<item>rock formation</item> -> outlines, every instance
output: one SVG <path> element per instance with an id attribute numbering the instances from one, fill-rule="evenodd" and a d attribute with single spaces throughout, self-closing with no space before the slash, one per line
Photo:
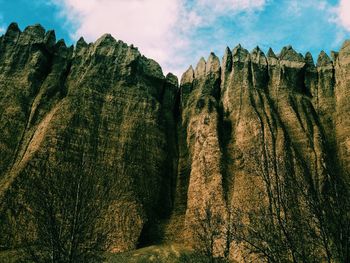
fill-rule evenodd
<path id="1" fill-rule="evenodd" d="M 30 175 L 65 163 L 74 164 L 81 155 L 106 177 L 116 182 L 111 212 L 106 215 L 116 227 L 114 251 L 123 251 L 162 240 L 177 241 L 191 240 L 191 229 L 195 225 L 196 215 L 210 201 L 214 213 L 228 221 L 233 210 L 237 221 L 239 214 L 244 222 L 253 220 L 248 215 L 260 213 L 262 208 L 274 201 L 268 190 L 284 194 L 288 198 L 281 203 L 286 207 L 293 206 L 293 211 L 284 210 L 280 212 L 277 205 L 270 207 L 279 220 L 295 220 L 295 225 L 301 224 L 300 215 L 310 213 L 311 217 L 320 220 L 315 211 L 320 208 L 328 221 L 334 216 L 327 209 L 326 204 L 336 203 L 345 209 L 348 204 L 349 196 L 340 197 L 333 189 L 346 188 L 349 182 L 350 156 L 350 103 L 350 42 L 346 41 L 339 53 L 332 53 L 332 58 L 322 51 L 315 64 L 310 52 L 303 56 L 288 46 L 277 55 L 270 49 L 266 56 L 258 46 L 250 53 L 239 45 L 232 50 L 228 47 L 221 62 L 212 52 L 207 60 L 201 59 L 195 69 L 191 67 L 183 74 L 180 85 L 173 74 L 164 75 L 156 62 L 141 55 L 137 49 L 106 35 L 89 45 L 81 38 L 74 47 L 67 47 L 62 40 L 56 42 L 54 31 L 46 31 L 39 25 L 27 27 L 22 33 L 16 24 L 11 24 L 0 40 L 0 229 L 4 233 L 0 239 L 0 246 L 9 247 L 20 244 L 18 222 L 25 220 L 27 206 L 26 193 L 30 188 L 26 183 Z M 236 240 L 229 244 L 231 257 L 239 262 L 250 260 L 243 243 Z M 227 252 L 219 247 L 228 240 L 224 236 L 217 239 L 216 254 L 221 255 Z M 303 193 L 312 196 L 311 200 L 318 200 L 314 212 Z M 321 253 L 324 260 L 328 257 Z"/>
<path id="2" fill-rule="evenodd" d="M 7 32 L 0 40 L 1 88 L 1 142 L 0 189 L 2 202 L 2 229 L 10 240 L 18 227 L 8 216 L 10 207 L 16 215 L 21 215 L 25 196 L 19 197 L 21 190 L 25 191 L 26 174 L 67 162 L 73 162 L 80 156 L 85 156 L 86 160 L 101 169 L 101 173 L 108 177 L 117 177 L 119 182 L 115 189 L 123 188 L 123 205 L 116 205 L 114 212 L 125 221 L 123 225 L 129 226 L 124 231 L 129 240 L 118 240 L 119 249 L 133 249 L 137 243 L 143 230 L 147 234 L 145 227 L 153 227 L 154 222 L 169 213 L 171 205 L 171 186 L 175 177 L 174 161 L 176 153 L 174 146 L 174 129 L 173 110 L 178 86 L 176 77 L 170 74 L 165 78 L 158 64 L 152 60 L 145 58 L 134 48 L 114 39 L 109 35 L 104 35 L 93 44 L 87 44 L 80 38 L 75 48 L 66 46 L 62 40 L 56 42 L 54 32 L 45 30 L 39 25 L 28 27 L 21 33 L 16 24 L 11 24 Z"/>

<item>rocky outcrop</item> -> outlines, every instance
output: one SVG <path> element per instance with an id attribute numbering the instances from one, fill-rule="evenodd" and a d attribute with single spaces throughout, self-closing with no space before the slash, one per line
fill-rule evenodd
<path id="1" fill-rule="evenodd" d="M 350 42 L 346 41 L 343 45 L 338 55 L 335 56 L 335 85 L 333 91 L 333 95 L 335 92 L 335 117 L 333 121 L 334 123 L 337 143 L 338 143 L 339 154 L 339 158 L 343 167 L 344 171 L 349 171 L 350 165 L 350 157 L 349 124 L 349 120 L 347 116 L 347 113 L 349 109 L 348 97 L 349 91 L 349 81 L 350 59 Z"/>
<path id="2" fill-rule="evenodd" d="M 314 239 L 301 225 L 309 225 L 317 234 L 326 231 L 325 223 L 320 227 L 315 223 L 339 218 L 339 214 L 330 212 L 339 202 L 339 186 L 347 194 L 346 186 L 349 181 L 350 157 L 349 88 L 350 42 L 346 41 L 339 53 L 332 53 L 332 58 L 322 51 L 315 66 L 311 53 L 300 55 L 291 46 L 285 47 L 277 56 L 271 48 L 266 55 L 258 46 L 251 53 L 239 45 L 232 50 L 228 47 L 221 62 L 212 52 L 207 60 L 201 59 L 195 69 L 191 67 L 183 74 L 179 88 L 177 77 L 169 73 L 166 77 L 156 62 L 141 55 L 137 49 L 107 35 L 88 45 L 82 37 L 74 47 L 67 47 L 62 40 L 56 41 L 54 31 L 46 31 L 39 25 L 28 27 L 22 33 L 16 24 L 11 24 L 0 40 L 0 213 L 1 246 L 14 246 L 21 243 L 16 234 L 26 219 L 28 176 L 66 164 L 74 165 L 80 157 L 111 181 L 115 182 L 110 212 L 104 216 L 115 226 L 113 251 L 123 251 L 162 240 L 194 243 L 193 235 L 198 217 L 208 206 L 214 216 L 223 219 L 215 245 L 215 254 L 225 256 L 230 253 L 232 258 L 240 262 L 253 260 L 243 239 L 227 240 L 227 228 L 232 222 L 246 224 L 254 221 L 253 215 L 260 215 L 259 222 L 269 221 L 261 216 L 272 215 L 272 225 L 256 225 L 268 228 L 274 239 L 273 226 L 283 223 L 285 235 L 293 231 L 300 239 L 286 240 L 295 247 Z M 315 250 L 322 261 L 327 259 L 328 254 L 316 244 L 304 247 L 304 255 L 315 256 Z M 341 234 L 328 235 L 325 241 L 339 239 Z M 291 253 L 287 256 L 300 260 L 299 255 Z"/>
<path id="3" fill-rule="evenodd" d="M 117 229 L 122 230 L 116 234 L 118 246 L 113 250 L 126 250 L 135 248 L 142 235 L 147 235 L 158 220 L 168 214 L 172 205 L 171 188 L 175 181 L 176 161 L 174 107 L 178 86 L 176 77 L 172 75 L 164 77 L 160 66 L 154 61 L 146 58 L 136 49 L 116 40 L 111 35 L 104 35 L 94 43 L 88 44 L 81 38 L 75 47 L 67 47 L 62 40 L 56 42 L 53 31 L 46 31 L 39 25 L 26 28 L 22 33 L 15 24 L 11 24 L 7 32 L 0 40 L 0 95 L 1 126 L 0 167 L 1 225 L 3 246 L 17 243 L 16 234 L 18 225 L 14 223 L 25 211 L 25 196 L 19 197 L 26 190 L 26 175 L 67 163 L 74 162 L 82 156 L 105 176 L 117 182 L 114 195 L 122 196 L 122 200 L 116 200 L 112 214 L 105 216 L 113 218 L 117 216 Z"/>
<path id="4" fill-rule="evenodd" d="M 303 237 L 302 224 L 310 224 L 309 220 L 333 220 L 331 219 L 319 219 L 315 207 L 308 206 L 309 198 L 326 214 L 327 203 L 335 193 L 329 189 L 339 184 L 338 180 L 348 180 L 347 169 L 346 139 L 349 135 L 343 113 L 348 112 L 344 105 L 347 97 L 343 97 L 345 86 L 349 81 L 346 77 L 346 56 L 347 42 L 333 61 L 322 51 L 315 66 L 310 52 L 303 56 L 299 54 L 290 46 L 283 48 L 278 56 L 270 49 L 267 56 L 257 47 L 250 53 L 239 45 L 232 50 L 227 47 L 220 68 L 216 58 L 211 54 L 205 68 L 205 60 L 201 58 L 194 73 L 191 67 L 183 76 L 180 88 L 181 94 L 181 127 L 186 130 L 179 138 L 179 145 L 186 144 L 185 150 L 179 148 L 179 155 L 186 151 L 185 160 L 180 159 L 179 166 L 185 164 L 191 168 L 187 175 L 189 179 L 185 225 L 189 229 L 193 228 L 193 211 L 202 211 L 206 200 L 210 200 L 214 214 L 218 213 L 230 225 L 228 215 L 236 218 L 232 221 L 238 221 L 242 217 L 241 224 L 246 224 L 259 214 L 259 221 L 268 219 L 261 219 L 262 207 L 269 207 L 272 217 L 283 222 L 286 235 Z M 232 258 L 240 262 L 253 260 L 245 250 L 247 243 L 233 241 L 229 247 Z M 314 258 L 313 248 L 302 245 L 307 254 Z M 218 255 L 223 254 L 229 248 L 217 245 Z M 288 229 L 287 220 L 291 220 L 300 227 Z M 284 194 L 285 209 L 277 204 Z M 341 203 L 345 207 L 350 197 L 345 196 Z M 327 255 L 319 253 L 319 260 L 326 260 Z M 279 193 L 275 201 L 274 196 L 275 190 Z M 256 223 L 252 227 L 263 227 Z M 272 230 L 266 230 L 273 237 Z M 286 218 L 289 212 L 291 218 Z"/>

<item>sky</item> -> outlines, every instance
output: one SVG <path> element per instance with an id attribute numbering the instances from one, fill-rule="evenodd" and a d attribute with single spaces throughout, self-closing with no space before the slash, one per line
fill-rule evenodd
<path id="1" fill-rule="evenodd" d="M 58 39 L 62 38 L 70 45 L 75 43 L 81 35 L 89 42 L 94 42 L 105 33 L 110 33 L 117 39 L 138 47 L 141 53 L 157 61 L 162 67 L 164 73 L 172 72 L 180 77 L 183 72 L 191 65 L 195 66 L 202 56 L 207 57 L 211 51 L 221 57 L 226 47 L 234 48 L 238 43 L 250 51 L 257 46 L 266 52 L 270 46 L 278 54 L 283 46 L 292 45 L 295 50 L 304 54 L 309 51 L 313 54 L 316 61 L 320 51 L 324 50 L 328 53 L 332 50 L 339 50 L 345 39 L 350 39 L 350 0 L 0 0 L 0 34 L 4 33 L 11 22 L 17 22 L 22 30 L 28 25 L 40 23 L 47 29 L 54 29 Z"/>

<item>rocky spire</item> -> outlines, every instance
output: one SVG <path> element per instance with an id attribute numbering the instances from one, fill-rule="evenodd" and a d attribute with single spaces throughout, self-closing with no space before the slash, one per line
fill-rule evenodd
<path id="1" fill-rule="evenodd" d="M 269 66 L 272 66 L 277 65 L 278 61 L 278 59 L 272 48 L 270 47 L 267 54 L 267 59 Z"/>
<path id="2" fill-rule="evenodd" d="M 45 35 L 44 40 L 45 44 L 46 42 L 47 47 L 52 48 L 56 43 L 56 35 L 54 30 L 48 30 Z"/>
<path id="3" fill-rule="evenodd" d="M 281 51 L 280 55 L 279 56 L 280 60 L 284 60 L 300 62 L 304 62 L 304 59 L 301 54 L 296 52 L 291 45 L 284 47 Z"/>
<path id="4" fill-rule="evenodd" d="M 272 48 L 270 47 L 267 54 L 267 57 L 272 58 L 276 58 L 277 60 L 277 57 L 274 52 Z"/>
<path id="5" fill-rule="evenodd" d="M 300 53 L 297 53 L 290 45 L 288 46 L 283 48 L 279 56 L 280 64 L 288 67 L 295 68 L 300 68 L 304 67 L 305 63 L 305 61 L 303 57 Z"/>
<path id="6" fill-rule="evenodd" d="M 334 64 L 335 64 L 336 61 L 338 57 L 339 53 L 340 52 L 332 51 L 331 52 L 331 57 Z"/>
<path id="7" fill-rule="evenodd" d="M 208 58 L 206 65 L 206 73 L 207 75 L 212 73 L 217 74 L 219 73 L 221 68 L 220 66 L 220 62 L 219 58 L 214 54 L 216 53 L 211 52 Z"/>
<path id="8" fill-rule="evenodd" d="M 347 65 L 350 64 L 350 40 L 346 40 L 343 44 L 339 52 L 339 63 L 343 65 Z"/>
<path id="9" fill-rule="evenodd" d="M 179 85 L 177 76 L 176 76 L 173 74 L 172 73 L 168 73 L 166 76 L 166 81 L 173 86 L 178 87 L 178 85 Z"/>
<path id="10" fill-rule="evenodd" d="M 222 61 L 222 68 L 223 72 L 230 72 L 232 69 L 232 53 L 229 47 L 226 47 Z"/>
<path id="11" fill-rule="evenodd" d="M 8 28 L 5 34 L 5 39 L 8 41 L 17 41 L 18 38 L 21 32 L 19 28 L 17 23 L 11 23 Z"/>
<path id="12" fill-rule="evenodd" d="M 204 77 L 206 73 L 206 62 L 204 58 L 202 56 L 201 58 L 197 64 L 195 71 L 195 78 L 197 78 Z"/>
<path id="13" fill-rule="evenodd" d="M 251 53 L 251 61 L 254 63 L 263 65 L 267 65 L 267 60 L 265 55 L 263 51 L 257 46 Z"/>
<path id="14" fill-rule="evenodd" d="M 76 49 L 78 52 L 83 48 L 86 48 L 88 45 L 83 37 L 80 37 L 78 41 L 77 40 Z"/>
<path id="15" fill-rule="evenodd" d="M 332 61 L 328 55 L 323 51 L 321 51 L 318 57 L 317 64 L 318 67 L 323 67 L 327 66 L 332 65 Z"/>
<path id="16" fill-rule="evenodd" d="M 233 49 L 232 53 L 233 61 L 234 62 L 245 62 L 248 58 L 249 60 L 249 52 L 245 49 L 239 44 Z"/>
<path id="17" fill-rule="evenodd" d="M 39 38 L 43 38 L 45 34 L 45 30 L 40 24 L 36 24 L 31 26 L 26 27 L 23 33 L 28 35 L 32 37 L 32 39 Z"/>
<path id="18" fill-rule="evenodd" d="M 181 78 L 181 85 L 188 83 L 192 83 L 193 82 L 195 73 L 193 68 L 192 65 L 183 73 L 183 74 Z"/>
<path id="19" fill-rule="evenodd" d="M 315 65 L 312 54 L 309 52 L 308 51 L 305 55 L 305 62 L 308 67 L 315 67 Z"/>

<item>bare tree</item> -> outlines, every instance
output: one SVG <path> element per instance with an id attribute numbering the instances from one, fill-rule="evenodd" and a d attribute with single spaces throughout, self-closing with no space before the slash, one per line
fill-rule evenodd
<path id="1" fill-rule="evenodd" d="M 224 257 L 218 255 L 218 251 L 224 250 L 225 246 L 225 237 L 226 231 L 225 220 L 223 216 L 219 211 L 215 210 L 216 207 L 213 201 L 216 198 L 212 195 L 206 199 L 202 208 L 198 208 L 194 210 L 194 217 L 196 220 L 193 225 L 192 232 L 195 244 L 194 247 L 196 251 L 199 255 L 197 261 L 212 263 L 217 262 L 226 262 Z"/>
<path id="2" fill-rule="evenodd" d="M 103 216 L 107 210 L 110 203 L 110 193 L 113 183 L 108 181 L 108 177 L 91 165 L 89 161 L 82 157 L 74 162 L 61 163 L 51 167 L 48 162 L 40 166 L 40 169 L 36 171 L 34 166 L 29 169 L 31 174 L 28 174 L 29 186 L 27 193 L 28 205 L 28 211 L 32 224 L 32 234 L 27 233 L 24 261 L 29 259 L 34 262 L 70 263 L 79 262 L 100 262 L 103 258 L 103 253 L 108 247 L 108 237 L 111 230 L 108 226 L 103 224 L 104 220 Z"/>
<path id="3" fill-rule="evenodd" d="M 267 262 L 347 262 L 344 256 L 339 257 L 336 249 L 338 241 L 334 239 L 332 232 L 336 229 L 340 231 L 346 231 L 346 224 L 339 226 L 338 220 L 334 216 L 334 212 L 342 218 L 340 208 L 329 207 L 330 204 L 336 205 L 336 193 L 326 194 L 321 193 L 313 186 L 312 177 L 302 159 L 286 141 L 285 148 L 282 153 L 277 153 L 274 143 L 269 143 L 262 139 L 260 144 L 245 155 L 246 163 L 250 164 L 247 171 L 253 176 L 257 176 L 264 184 L 260 194 L 261 201 L 259 207 L 250 211 L 234 208 L 229 208 L 230 220 L 229 240 L 242 244 L 250 254 L 258 255 Z M 328 184 L 335 185 L 330 179 L 326 179 Z M 249 220 L 242 221 L 243 215 Z"/>

